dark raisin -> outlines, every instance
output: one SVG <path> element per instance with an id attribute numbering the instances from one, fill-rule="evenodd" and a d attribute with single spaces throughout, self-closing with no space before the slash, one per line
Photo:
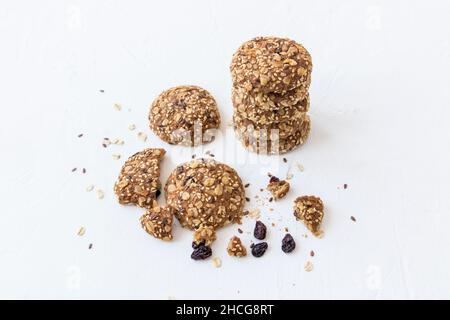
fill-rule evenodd
<path id="1" fill-rule="evenodd" d="M 210 247 L 209 246 L 201 245 L 197 247 L 199 248 L 194 249 L 194 250 L 191 255 L 191 258 L 195 260 L 203 260 L 211 256 L 212 255 L 212 251 Z"/>
<path id="2" fill-rule="evenodd" d="M 267 242 L 263 242 L 253 245 L 251 252 L 254 257 L 259 257 L 263 256 L 268 247 L 268 246 Z"/>
<path id="3" fill-rule="evenodd" d="M 257 221 L 255 225 L 254 232 L 254 237 L 259 240 L 261 240 L 265 239 L 267 230 L 266 226 L 260 221 Z"/>
<path id="4" fill-rule="evenodd" d="M 204 246 L 205 245 L 205 241 L 203 239 L 202 241 L 198 243 L 194 241 L 192 243 L 192 247 L 193 249 L 197 249 L 201 246 Z"/>
<path id="5" fill-rule="evenodd" d="M 274 176 L 271 176 L 270 181 L 270 183 L 279 182 L 280 180 L 280 179 Z"/>
<path id="6" fill-rule="evenodd" d="M 291 252 L 295 249 L 296 245 L 295 241 L 291 235 L 288 232 L 282 240 L 282 251 L 286 253 L 290 253 Z"/>

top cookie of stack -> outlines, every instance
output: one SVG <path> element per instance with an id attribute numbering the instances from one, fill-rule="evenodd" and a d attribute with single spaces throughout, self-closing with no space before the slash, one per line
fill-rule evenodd
<path id="1" fill-rule="evenodd" d="M 232 97 L 234 108 L 233 120 L 235 129 L 240 139 L 248 149 L 261 153 L 283 153 L 291 150 L 304 142 L 309 133 L 310 123 L 309 118 L 306 114 L 309 108 L 309 98 L 308 91 L 311 80 L 312 63 L 310 54 L 303 46 L 290 39 L 270 37 L 258 37 L 242 44 L 234 55 L 230 68 L 233 84 Z"/>

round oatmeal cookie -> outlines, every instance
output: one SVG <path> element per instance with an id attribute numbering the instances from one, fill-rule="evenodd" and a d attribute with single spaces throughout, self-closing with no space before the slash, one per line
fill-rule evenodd
<path id="1" fill-rule="evenodd" d="M 160 173 L 160 162 L 166 152 L 164 149 L 152 148 L 148 148 L 131 156 L 124 164 L 117 180 L 114 186 L 114 191 L 118 199 L 119 203 L 124 205 L 133 204 L 145 208 L 153 208 L 156 204 L 156 198 L 160 195 L 161 184 L 159 179 Z"/>
<path id="2" fill-rule="evenodd" d="M 233 56 L 230 68 L 233 84 L 249 91 L 285 93 L 296 88 L 301 87 L 307 90 L 311 81 L 312 61 L 309 52 L 301 45 L 292 40 L 286 38 L 268 37 L 257 37 L 241 45 Z"/>
<path id="3" fill-rule="evenodd" d="M 245 202 L 245 190 L 241 180 L 236 171 L 227 165 L 215 161 L 210 159 L 197 159 L 178 166 L 170 175 L 165 186 L 165 193 L 167 204 L 174 209 L 174 214 L 180 222 L 182 226 L 194 230 L 200 227 L 211 227 L 215 229 L 222 227 L 227 224 L 232 223 L 239 222 L 243 214 L 243 209 Z"/>
<path id="4" fill-rule="evenodd" d="M 303 144 L 307 139 L 309 135 L 311 126 L 310 120 L 308 116 L 305 122 L 304 121 L 300 128 L 297 131 L 287 138 L 273 139 L 273 137 L 266 137 L 262 136 L 258 138 L 251 137 L 247 136 L 241 136 L 239 132 L 237 132 L 238 137 L 242 144 L 250 151 L 261 154 L 268 154 L 272 155 L 279 154 L 283 154 L 293 150 L 297 147 Z"/>
<path id="5" fill-rule="evenodd" d="M 258 137 L 261 135 L 273 134 L 274 135 L 276 134 L 275 130 L 278 130 L 278 136 L 283 139 L 288 137 L 296 132 L 303 124 L 306 120 L 309 121 L 309 119 L 306 113 L 300 113 L 288 120 L 281 122 L 265 123 L 261 123 L 255 122 L 243 116 L 235 111 L 233 117 L 234 128 L 244 135 L 252 134 L 253 136 Z"/>
<path id="6" fill-rule="evenodd" d="M 202 88 L 197 86 L 177 86 L 169 89 L 161 93 L 154 101 L 151 106 L 149 114 L 150 127 L 153 132 L 166 142 L 170 144 L 179 144 L 189 146 L 193 146 L 212 141 L 214 129 L 218 129 L 220 125 L 220 114 L 215 100 L 209 92 Z"/>
<path id="7" fill-rule="evenodd" d="M 232 86 L 232 94 L 242 103 L 248 105 L 258 105 L 261 109 L 268 110 L 277 110 L 281 108 L 287 108 L 293 106 L 298 105 L 302 100 L 309 99 L 309 95 L 308 90 L 301 87 L 291 90 L 283 94 L 273 93 L 249 92 L 243 88 L 236 86 Z"/>
<path id="8" fill-rule="evenodd" d="M 235 112 L 237 114 L 241 117 L 250 120 L 254 123 L 263 125 L 271 123 L 277 123 L 284 122 L 301 117 L 305 112 L 309 111 L 310 102 L 308 94 L 306 98 L 295 105 L 292 106 L 269 110 L 259 106 L 258 104 L 249 104 L 241 100 L 240 97 L 233 92 L 232 95 L 232 99 Z"/>

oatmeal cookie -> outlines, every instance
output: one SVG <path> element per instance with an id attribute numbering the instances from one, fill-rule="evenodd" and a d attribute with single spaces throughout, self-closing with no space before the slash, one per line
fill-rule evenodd
<path id="1" fill-rule="evenodd" d="M 170 175 L 165 185 L 165 194 L 167 202 L 174 210 L 174 214 L 178 219 L 183 227 L 195 230 L 201 226 L 207 226 L 216 229 L 230 223 L 238 222 L 239 224 L 243 213 L 243 209 L 245 202 L 245 190 L 241 180 L 236 171 L 227 165 L 217 162 L 211 159 L 197 159 L 178 166 Z"/>
<path id="2" fill-rule="evenodd" d="M 286 153 L 293 150 L 297 147 L 303 144 L 307 139 L 309 135 L 310 131 L 310 122 L 308 117 L 307 119 L 297 131 L 290 136 L 286 138 L 275 139 L 272 135 L 268 138 L 262 134 L 261 137 L 255 137 L 251 135 L 242 134 L 242 132 L 240 132 L 240 128 L 235 129 L 237 135 L 242 144 L 249 150 L 256 153 L 263 154 L 269 154 L 273 155 Z"/>
<path id="3" fill-rule="evenodd" d="M 254 123 L 262 125 L 275 123 L 288 122 L 294 119 L 302 117 L 309 109 L 310 103 L 308 94 L 303 100 L 299 101 L 296 105 L 274 109 L 266 109 L 257 104 L 242 101 L 233 90 L 232 99 L 235 113 L 241 117 L 249 120 Z"/>
<path id="4" fill-rule="evenodd" d="M 149 115 L 150 129 L 164 141 L 170 144 L 180 144 L 189 146 L 193 146 L 212 141 L 214 129 L 218 129 L 220 125 L 220 116 L 216 101 L 209 92 L 202 88 L 197 86 L 178 86 L 167 90 L 161 93 L 154 101 L 151 106 Z"/>
<path id="5" fill-rule="evenodd" d="M 145 231 L 156 238 L 163 240 L 172 240 L 173 236 L 172 235 L 173 211 L 171 207 L 166 206 L 162 207 L 157 206 L 146 211 L 142 217 L 141 215 L 140 221 L 142 226 Z"/>
<path id="6" fill-rule="evenodd" d="M 230 68 L 234 85 L 244 88 L 248 91 L 261 92 L 270 92 L 285 93 L 295 88 L 302 87 L 307 90 L 311 81 L 312 61 L 309 52 L 301 45 L 292 40 L 286 38 L 266 37 L 257 37 L 241 45 L 233 56 Z"/>
<path id="7" fill-rule="evenodd" d="M 124 205 L 131 204 L 137 205 L 144 208 L 152 208 L 156 203 L 156 198 L 160 195 L 161 184 L 159 179 L 160 173 L 160 162 L 165 153 L 165 149 L 148 148 L 131 156 L 125 163 L 122 168 L 114 187 L 114 191 L 118 199 L 119 203 Z"/>
<path id="8" fill-rule="evenodd" d="M 321 231 L 320 229 L 324 214 L 324 206 L 322 201 L 319 197 L 311 196 L 301 196 L 296 199 L 294 203 L 294 215 L 297 220 L 301 220 L 310 231 L 316 236 L 320 235 Z"/>

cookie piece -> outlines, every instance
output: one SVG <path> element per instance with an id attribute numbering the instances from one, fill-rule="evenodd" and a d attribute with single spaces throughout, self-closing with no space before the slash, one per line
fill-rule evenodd
<path id="1" fill-rule="evenodd" d="M 294 117 L 290 119 L 283 122 L 273 123 L 258 123 L 240 115 L 239 113 L 235 112 L 233 114 L 233 122 L 235 128 L 240 128 L 240 132 L 244 134 L 249 134 L 256 138 L 262 136 L 278 135 L 279 138 L 283 139 L 287 138 L 295 133 L 300 128 L 306 124 L 303 123 L 310 120 L 306 113 L 300 113 Z"/>
<path id="2" fill-rule="evenodd" d="M 142 226 L 145 231 L 156 238 L 163 240 L 172 240 L 173 236 L 172 235 L 173 211 L 172 208 L 166 206 L 162 207 L 157 206 L 146 211 L 142 217 L 141 215 L 140 221 Z"/>
<path id="3" fill-rule="evenodd" d="M 301 196 L 296 199 L 294 203 L 294 215 L 297 220 L 301 220 L 310 231 L 315 235 L 320 237 L 321 231 L 320 229 L 324 214 L 324 206 L 322 201 L 319 197 L 311 196 Z"/>
<path id="4" fill-rule="evenodd" d="M 267 109 L 262 107 L 258 104 L 254 104 L 245 102 L 233 92 L 232 95 L 232 100 L 234 108 L 236 114 L 253 122 L 254 123 L 263 125 L 267 124 L 285 122 L 293 119 L 302 117 L 309 109 L 310 102 L 309 99 L 309 95 L 295 105 L 291 106 L 274 109 Z"/>
<path id="5" fill-rule="evenodd" d="M 312 62 L 311 57 L 307 50 L 301 45 L 292 40 L 286 38 L 268 37 L 257 37 L 241 45 L 233 56 L 230 68 L 233 84 L 249 91 L 262 92 L 270 92 L 285 93 L 295 88 L 302 87 L 306 90 L 308 89 L 311 81 Z"/>
<path id="6" fill-rule="evenodd" d="M 201 226 L 206 227 L 211 227 L 216 229 L 230 223 L 240 222 L 243 213 L 243 209 L 245 202 L 245 191 L 241 179 L 235 170 L 228 166 L 210 159 L 197 159 L 178 166 L 170 175 L 165 185 L 165 192 L 167 204 L 174 208 L 174 213 L 183 227 L 195 230 Z"/>
<path id="7" fill-rule="evenodd" d="M 156 198 L 160 195 L 161 184 L 159 179 L 160 173 L 160 162 L 166 152 L 164 149 L 148 148 L 131 156 L 125 163 L 122 168 L 114 187 L 114 191 L 118 199 L 119 203 L 124 205 L 133 204 L 145 208 L 152 208 L 156 203 Z"/>
<path id="8" fill-rule="evenodd" d="M 194 233 L 194 241 L 193 241 L 195 246 L 203 245 L 207 245 L 209 246 L 212 242 L 216 240 L 216 233 L 214 228 L 209 226 L 200 226 Z"/>
<path id="9" fill-rule="evenodd" d="M 272 176 L 267 187 L 267 189 L 272 195 L 274 199 L 274 200 L 278 200 L 284 198 L 288 192 L 290 188 L 290 183 L 285 180 L 281 180 L 278 178 L 274 176 Z"/>
<path id="10" fill-rule="evenodd" d="M 245 257 L 247 255 L 247 251 L 242 242 L 240 238 L 236 236 L 233 236 L 230 240 L 227 247 L 227 252 L 229 256 L 241 257 Z"/>
<path id="11" fill-rule="evenodd" d="M 300 88 L 296 88 L 283 94 L 275 93 L 269 93 L 249 92 L 243 88 L 232 86 L 232 95 L 234 96 L 236 101 L 240 104 L 251 105 L 255 105 L 264 110 L 276 110 L 284 108 L 287 108 L 298 105 L 302 100 L 308 99 L 309 103 L 309 95 L 308 91 L 301 87 Z"/>
<path id="12" fill-rule="evenodd" d="M 197 86 L 178 86 L 167 90 L 161 93 L 154 101 L 151 106 L 149 115 L 150 129 L 164 141 L 170 144 L 179 144 L 189 146 L 193 146 L 212 141 L 213 137 L 213 129 L 218 129 L 220 125 L 220 116 L 216 101 L 209 92 L 202 88 Z"/>
<path id="13" fill-rule="evenodd" d="M 244 147 L 253 152 L 261 154 L 282 154 L 293 150 L 304 143 L 308 138 L 310 131 L 310 122 L 308 116 L 306 120 L 296 132 L 286 138 L 279 138 L 275 135 L 264 135 L 264 131 L 260 132 L 261 136 L 259 136 L 246 132 L 245 128 L 235 128 L 235 131 L 239 139 L 244 146 Z"/>

